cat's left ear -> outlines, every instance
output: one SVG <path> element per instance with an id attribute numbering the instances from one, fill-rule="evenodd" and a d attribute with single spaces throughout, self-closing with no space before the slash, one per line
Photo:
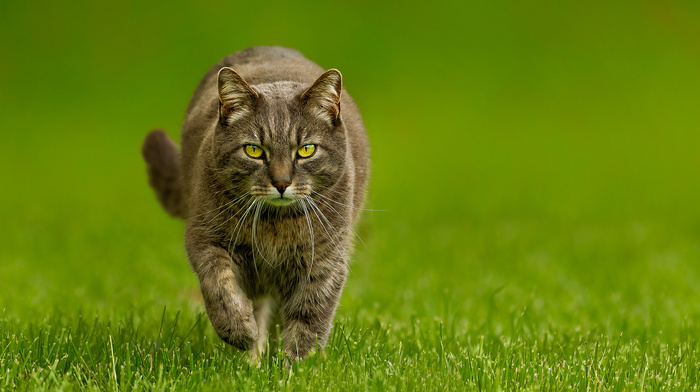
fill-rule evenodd
<path id="1" fill-rule="evenodd" d="M 224 67 L 219 71 L 217 80 L 219 97 L 220 104 L 219 109 L 220 120 L 227 121 L 239 118 L 253 111 L 255 102 L 260 97 L 239 74 L 230 68 Z"/>
<path id="2" fill-rule="evenodd" d="M 340 97 L 342 89 L 342 74 L 336 69 L 330 69 L 323 74 L 301 95 L 301 99 L 305 106 L 310 109 L 312 113 L 324 120 L 333 123 L 339 118 L 340 112 Z"/>

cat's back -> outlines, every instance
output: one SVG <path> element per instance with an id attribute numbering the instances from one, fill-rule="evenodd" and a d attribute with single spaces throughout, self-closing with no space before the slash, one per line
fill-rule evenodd
<path id="1" fill-rule="evenodd" d="M 302 53 L 294 49 L 276 46 L 256 46 L 239 51 L 227 56 L 211 69 L 210 73 L 216 74 L 220 68 L 224 66 L 233 68 L 250 84 L 256 84 L 273 83 L 279 81 L 294 81 L 308 84 L 313 83 L 324 69 L 305 57 Z"/>
<path id="2" fill-rule="evenodd" d="M 282 81 L 293 81 L 311 85 L 324 69 L 305 57 L 298 50 L 276 46 L 257 46 L 238 51 L 225 57 L 209 69 L 199 84 L 188 107 L 187 112 L 189 116 L 201 104 L 217 97 L 216 83 L 219 70 L 224 67 L 229 67 L 235 70 L 251 85 L 270 83 Z"/>

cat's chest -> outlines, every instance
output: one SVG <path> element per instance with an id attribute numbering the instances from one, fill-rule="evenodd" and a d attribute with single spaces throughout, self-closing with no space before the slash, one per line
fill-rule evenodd
<path id="1" fill-rule="evenodd" d="M 292 218 L 270 218 L 264 219 L 259 217 L 237 222 L 229 226 L 228 230 L 224 234 L 224 241 L 228 240 L 232 246 L 249 248 L 252 254 L 248 256 L 254 258 L 256 262 L 263 262 L 274 265 L 304 256 L 314 239 L 313 229 L 304 216 Z"/>
<path id="2" fill-rule="evenodd" d="M 239 268 L 239 283 L 251 297 L 263 295 L 271 295 L 278 296 L 284 294 L 277 291 L 294 288 L 293 282 L 297 281 L 307 274 L 313 259 L 318 257 L 314 249 L 311 231 L 307 225 L 296 224 L 292 222 L 260 221 L 253 225 L 248 225 L 245 229 L 245 236 L 239 239 L 239 243 L 233 250 L 232 258 Z"/>

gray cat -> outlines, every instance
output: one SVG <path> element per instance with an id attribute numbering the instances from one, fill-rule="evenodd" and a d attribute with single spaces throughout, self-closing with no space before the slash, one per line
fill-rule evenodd
<path id="1" fill-rule="evenodd" d="M 353 245 L 354 228 L 363 205 L 369 172 L 369 144 L 360 113 L 350 96 L 343 90 L 340 72 L 334 69 L 326 71 L 295 50 L 281 47 L 252 47 L 227 56 L 209 70 L 199 84 L 189 104 L 181 135 L 182 151 L 162 130 L 154 130 L 146 138 L 143 147 L 150 183 L 164 209 L 173 216 L 186 219 L 185 245 L 190 263 L 198 278 L 207 313 L 214 329 L 222 340 L 255 356 L 263 351 L 270 316 L 276 309 L 283 327 L 284 348 L 291 359 L 304 358 L 312 349 L 325 347 L 348 272 L 347 261 Z"/>

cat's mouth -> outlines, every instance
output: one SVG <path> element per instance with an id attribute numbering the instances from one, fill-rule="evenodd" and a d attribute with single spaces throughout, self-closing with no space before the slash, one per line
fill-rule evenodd
<path id="1" fill-rule="evenodd" d="M 310 190 L 310 186 L 306 184 L 299 185 L 295 184 L 287 184 L 290 186 L 268 186 L 264 187 L 258 186 L 254 186 L 251 188 L 253 195 L 263 200 L 268 205 L 279 207 L 284 207 L 293 205 L 300 202 L 300 200 L 306 198 Z"/>
<path id="2" fill-rule="evenodd" d="M 285 197 L 276 197 L 274 198 L 267 198 L 266 201 L 270 204 L 277 206 L 287 206 L 297 201 L 296 200 L 295 198 Z"/>

